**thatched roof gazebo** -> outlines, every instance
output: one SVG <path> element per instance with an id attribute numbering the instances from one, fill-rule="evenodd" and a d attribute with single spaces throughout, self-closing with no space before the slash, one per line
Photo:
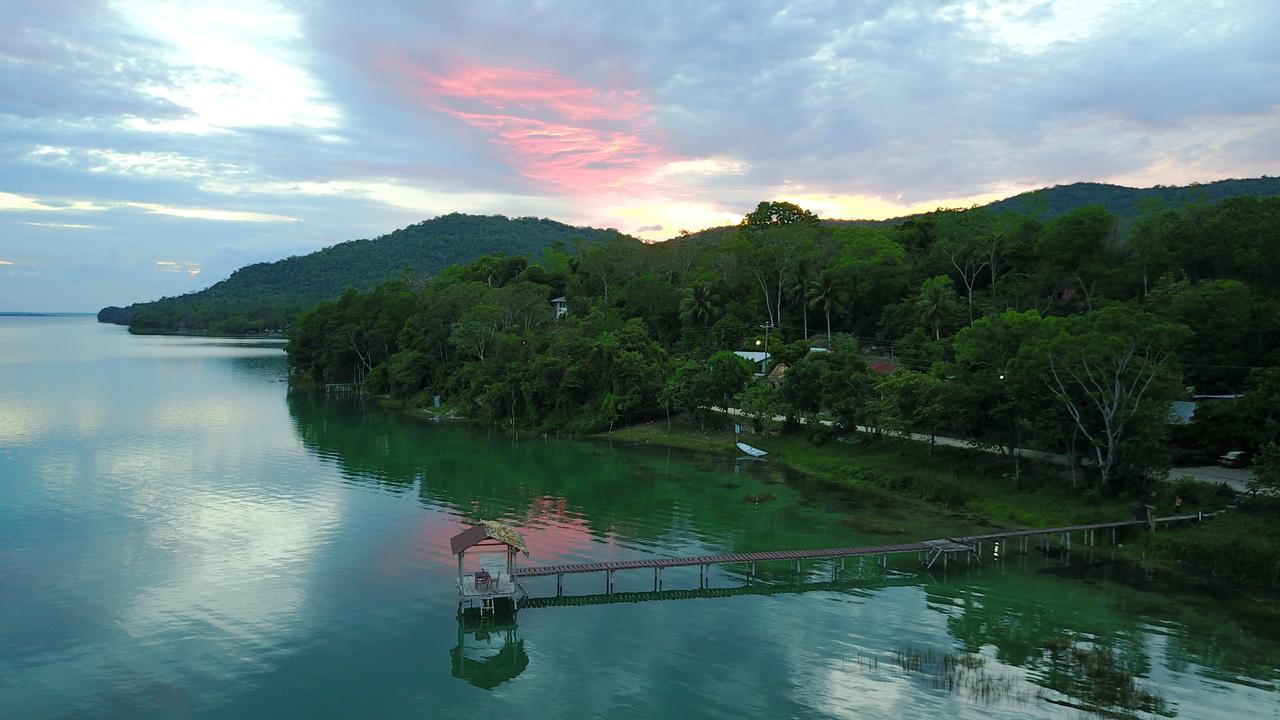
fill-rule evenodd
<path id="1" fill-rule="evenodd" d="M 459 533 L 450 539 L 451 551 L 458 559 L 459 614 L 471 608 L 478 608 L 482 614 L 495 612 L 498 600 L 510 604 L 512 610 L 522 590 L 515 581 L 516 559 L 519 553 L 529 554 L 523 538 L 516 532 L 496 522 L 486 520 Z M 479 568 L 468 572 L 466 560 L 468 553 L 479 558 Z"/>

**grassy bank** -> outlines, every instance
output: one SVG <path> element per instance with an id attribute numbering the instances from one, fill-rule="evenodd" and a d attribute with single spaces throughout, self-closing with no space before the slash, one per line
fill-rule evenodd
<path id="1" fill-rule="evenodd" d="M 1173 564 L 1187 575 L 1204 582 L 1229 581 L 1252 587 L 1280 590 L 1280 498 L 1245 498 L 1234 512 L 1210 523 L 1192 527 L 1176 533 L 1143 534 L 1135 548 L 1160 561 Z"/>
<path id="2" fill-rule="evenodd" d="M 741 439 L 769 452 L 769 460 L 807 473 L 839 486 L 915 499 L 939 513 L 955 514 L 958 524 L 970 527 L 1029 528 L 1112 521 L 1130 517 L 1129 500 L 1073 490 L 1063 467 L 1025 462 L 1022 477 L 1015 488 L 1008 462 L 997 456 L 956 448 L 935 447 L 931 452 L 925 443 L 893 439 L 815 442 L 804 432 L 792 434 L 766 435 L 744 434 Z M 1184 583 L 1220 586 L 1224 582 L 1262 592 L 1245 603 L 1280 615 L 1273 597 L 1280 584 L 1280 499 L 1244 499 L 1239 507 L 1206 523 L 1171 531 L 1140 535 L 1123 550 L 1134 561 L 1155 561 Z M 612 439 L 736 455 L 732 430 L 709 424 L 707 429 L 677 420 L 633 426 L 608 434 Z M 1172 514 L 1174 496 L 1183 497 L 1183 513 L 1224 509 L 1231 498 L 1215 494 L 1213 486 L 1191 482 L 1167 483 L 1155 500 L 1159 513 Z"/>
<path id="3" fill-rule="evenodd" d="M 742 439 L 769 452 L 768 459 L 843 486 L 859 487 L 914 498 L 966 516 L 973 524 L 1006 528 L 1032 528 L 1127 519 L 1131 513 L 1129 500 L 1073 490 L 1064 468 L 1023 461 L 1021 476 L 1015 487 L 1011 465 L 1001 457 L 957 448 L 935 447 L 931 451 L 925 443 L 887 438 L 847 442 L 831 441 L 815 444 L 805 432 L 764 436 L 743 434 Z M 709 426 L 705 428 L 676 419 L 670 424 L 656 422 L 624 428 L 608 435 L 613 439 L 729 454 L 736 454 L 732 429 Z M 1208 496 L 1184 504 L 1184 511 L 1190 512 L 1211 507 Z M 1172 495 L 1156 499 L 1160 512 L 1172 513 Z"/>

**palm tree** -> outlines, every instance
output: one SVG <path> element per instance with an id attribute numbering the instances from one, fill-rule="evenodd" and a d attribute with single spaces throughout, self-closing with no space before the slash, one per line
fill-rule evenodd
<path id="1" fill-rule="evenodd" d="M 810 306 L 817 307 L 822 306 L 825 315 L 827 332 L 827 344 L 829 348 L 832 343 L 832 338 L 830 318 L 836 295 L 836 283 L 831 273 L 823 273 L 809 283 L 806 298 Z"/>
<path id="2" fill-rule="evenodd" d="M 935 340 L 940 340 L 940 327 L 948 318 L 956 302 L 952 281 L 948 276 L 943 275 L 928 279 L 923 283 L 917 303 L 921 321 L 927 326 L 933 329 L 935 336 Z"/>
<path id="3" fill-rule="evenodd" d="M 701 324 L 705 328 L 713 320 L 718 310 L 718 299 L 711 285 L 700 282 L 692 285 L 686 289 L 680 304 L 680 312 L 687 321 Z"/>
<path id="4" fill-rule="evenodd" d="M 807 311 L 809 306 L 807 302 L 808 287 L 812 278 L 812 273 L 808 264 L 803 262 L 797 265 L 793 274 L 789 280 L 787 288 L 787 295 L 789 300 L 796 301 L 801 305 L 802 311 L 804 334 L 804 338 L 808 340 L 807 319 Z"/>

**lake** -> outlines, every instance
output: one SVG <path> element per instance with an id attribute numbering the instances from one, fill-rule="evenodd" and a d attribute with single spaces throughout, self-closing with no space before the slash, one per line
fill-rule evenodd
<path id="1" fill-rule="evenodd" d="M 577 604 L 523 608 L 514 623 L 478 628 L 460 625 L 449 537 L 478 519 L 499 519 L 523 532 L 533 564 L 893 542 L 926 538 L 867 535 L 848 518 L 865 514 L 945 531 L 947 516 L 910 517 L 763 462 L 736 462 L 737 453 L 697 454 L 587 440 L 508 435 L 466 425 L 429 423 L 367 403 L 289 391 L 284 354 L 277 342 L 139 336 L 83 318 L 0 318 L 0 715 L 17 718 L 158 717 L 599 717 L 1085 718 L 1127 694 L 1135 717 L 1280 718 L 1280 629 L 1211 594 L 1177 591 L 1150 573 L 1126 571 L 1102 551 L 1021 555 L 925 572 L 907 555 L 882 568 L 851 562 L 835 583 L 828 563 L 762 565 L 752 586 L 737 567 L 713 569 L 711 595 L 614 602 L 594 597 Z M 596 596 L 604 590 L 600 575 L 567 576 L 566 594 Z M 650 571 L 616 574 L 616 593 L 652 590 Z M 698 587 L 697 567 L 663 572 L 666 590 Z M 527 579 L 530 596 L 555 595 L 555 578 Z"/>

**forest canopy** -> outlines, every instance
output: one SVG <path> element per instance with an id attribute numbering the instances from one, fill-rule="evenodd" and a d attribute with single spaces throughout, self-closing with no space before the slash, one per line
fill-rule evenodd
<path id="1" fill-rule="evenodd" d="M 1016 447 L 1045 447 L 1090 460 L 1092 481 L 1109 488 L 1144 485 L 1169 466 L 1170 403 L 1200 394 L 1245 394 L 1235 413 L 1264 413 L 1280 386 L 1280 198 L 1241 197 L 1178 208 L 1157 205 L 1125 224 L 1102 206 L 1086 205 L 1043 222 L 1031 216 L 982 208 L 931 213 L 888 226 L 832 227 L 790 203 L 762 203 L 732 232 L 646 245 L 621 235 L 578 247 L 552 246 L 535 259 L 490 255 L 419 282 L 398 279 L 366 292 L 352 290 L 301 315 L 290 333 L 289 360 L 296 382 L 359 382 L 369 391 L 413 399 L 438 394 L 479 416 L 519 427 L 586 432 L 682 412 L 702 418 L 711 406 L 736 405 L 759 416 L 827 417 L 840 429 L 956 435 L 1014 456 Z M 1235 420 L 1258 446 L 1274 439 L 1280 428 L 1270 416 Z M 762 348 L 771 353 L 769 378 L 752 377 L 759 369 L 730 351 Z M 551 300 L 564 296 L 568 314 L 559 318 Z M 1226 446 L 1242 438 L 1218 438 Z"/>

